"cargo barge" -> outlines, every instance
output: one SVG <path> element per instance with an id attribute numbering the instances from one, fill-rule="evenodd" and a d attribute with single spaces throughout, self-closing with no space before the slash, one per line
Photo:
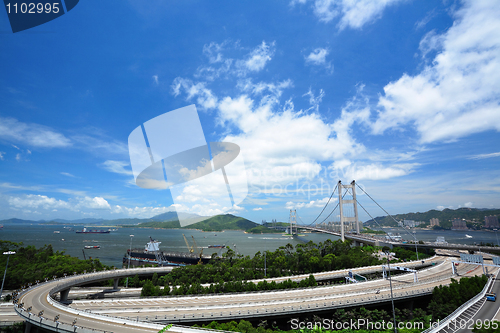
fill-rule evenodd
<path id="1" fill-rule="evenodd" d="M 160 242 L 153 240 L 150 236 L 150 242 L 148 242 L 143 250 L 137 249 L 127 250 L 127 251 L 123 258 L 123 264 L 128 266 L 129 256 L 130 253 L 130 265 L 134 266 L 151 265 L 174 266 L 195 265 L 201 262 L 204 264 L 209 262 L 212 256 L 200 255 L 195 253 L 179 252 L 166 252 L 160 251 L 159 246 Z"/>
<path id="2" fill-rule="evenodd" d="M 111 232 L 108 230 L 101 230 L 93 229 L 95 230 L 89 229 L 88 229 L 84 227 L 81 231 L 76 231 L 76 233 L 91 234 L 107 234 Z"/>

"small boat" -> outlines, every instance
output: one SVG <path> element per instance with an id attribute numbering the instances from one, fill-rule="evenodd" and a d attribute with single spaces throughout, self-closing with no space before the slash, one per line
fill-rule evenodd
<path id="1" fill-rule="evenodd" d="M 225 248 L 225 245 L 208 245 L 208 248 Z"/>
<path id="2" fill-rule="evenodd" d="M 466 238 L 473 238 L 473 237 L 467 234 L 466 235 L 465 234 Z"/>
<path id="3" fill-rule="evenodd" d="M 92 246 L 91 245 L 87 245 L 83 247 L 86 249 L 100 249 L 100 245 L 96 245 Z"/>
<path id="4" fill-rule="evenodd" d="M 55 231 L 52 233 L 57 234 L 61 233 L 59 232 L 61 231 Z"/>

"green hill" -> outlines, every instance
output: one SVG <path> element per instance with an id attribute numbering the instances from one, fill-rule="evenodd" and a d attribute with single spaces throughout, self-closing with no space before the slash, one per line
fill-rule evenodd
<path id="1" fill-rule="evenodd" d="M 187 229 L 200 229 L 204 231 L 240 230 L 248 230 L 259 226 L 268 229 L 256 223 L 241 217 L 239 217 L 229 214 L 218 215 L 182 228 Z M 179 221 L 175 220 L 176 221 L 151 221 L 140 223 L 134 226 L 128 225 L 122 227 L 138 227 L 161 228 L 169 229 L 174 228 L 181 228 Z"/>
<path id="2" fill-rule="evenodd" d="M 416 213 L 398 214 L 392 215 L 397 221 L 408 220 L 423 221 L 428 223 L 431 218 L 438 218 L 440 222 L 448 222 L 456 218 L 457 218 L 480 222 L 484 226 L 484 217 L 491 215 L 500 215 L 500 209 L 489 209 L 465 208 L 454 209 L 445 209 L 441 211 L 437 210 L 432 210 L 422 213 L 418 212 Z M 381 216 L 374 219 L 382 226 L 397 226 L 397 223 L 389 216 Z M 377 227 L 378 225 L 372 220 L 368 220 L 363 224 L 367 226 Z"/>
<path id="3" fill-rule="evenodd" d="M 234 230 L 247 230 L 260 225 L 256 223 L 241 217 L 239 217 L 229 214 L 223 215 L 218 215 L 205 220 L 200 222 L 195 223 L 184 228 L 190 228 L 201 229 L 204 231 L 211 231 Z"/>

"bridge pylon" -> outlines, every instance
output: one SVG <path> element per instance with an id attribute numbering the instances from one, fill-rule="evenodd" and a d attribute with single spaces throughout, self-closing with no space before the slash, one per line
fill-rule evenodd
<path id="1" fill-rule="evenodd" d="M 356 226 L 356 231 L 358 235 L 360 232 L 358 216 L 356 196 L 355 183 L 354 179 L 349 185 L 343 185 L 340 179 L 338 183 L 339 201 L 340 216 L 341 232 L 341 239 L 343 243 L 345 240 L 345 231 L 344 222 L 354 222 Z M 354 210 L 354 217 L 350 217 L 344 216 L 344 212 L 343 205 L 345 204 L 353 204 Z M 352 195 L 352 199 L 346 200 L 342 197 L 349 192 L 349 189 Z M 342 191 L 346 188 L 346 192 Z"/>
<path id="2" fill-rule="evenodd" d="M 294 209 L 295 210 L 290 210 L 290 230 L 289 234 L 292 235 L 296 234 L 297 232 L 296 210 Z"/>

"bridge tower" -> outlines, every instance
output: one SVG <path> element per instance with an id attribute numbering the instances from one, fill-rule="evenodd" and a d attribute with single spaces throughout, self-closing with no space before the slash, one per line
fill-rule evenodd
<path id="1" fill-rule="evenodd" d="M 360 233 L 358 216 L 357 207 L 356 195 L 355 188 L 355 183 L 354 179 L 349 185 L 343 185 L 339 179 L 338 185 L 339 199 L 340 218 L 341 230 L 341 240 L 345 242 L 345 234 L 344 236 L 345 231 L 344 222 L 354 222 L 356 226 L 356 231 L 358 234 Z M 354 217 L 350 217 L 344 216 L 344 209 L 343 204 L 353 204 L 354 212 Z M 350 192 L 352 199 L 344 200 L 344 196 Z M 344 193 L 343 189 L 347 189 Z"/>
<path id="2" fill-rule="evenodd" d="M 288 232 L 292 235 L 296 234 L 297 227 L 296 214 L 296 210 L 290 210 L 290 232 Z M 294 227 L 295 229 L 295 234 L 294 231 Z"/>

